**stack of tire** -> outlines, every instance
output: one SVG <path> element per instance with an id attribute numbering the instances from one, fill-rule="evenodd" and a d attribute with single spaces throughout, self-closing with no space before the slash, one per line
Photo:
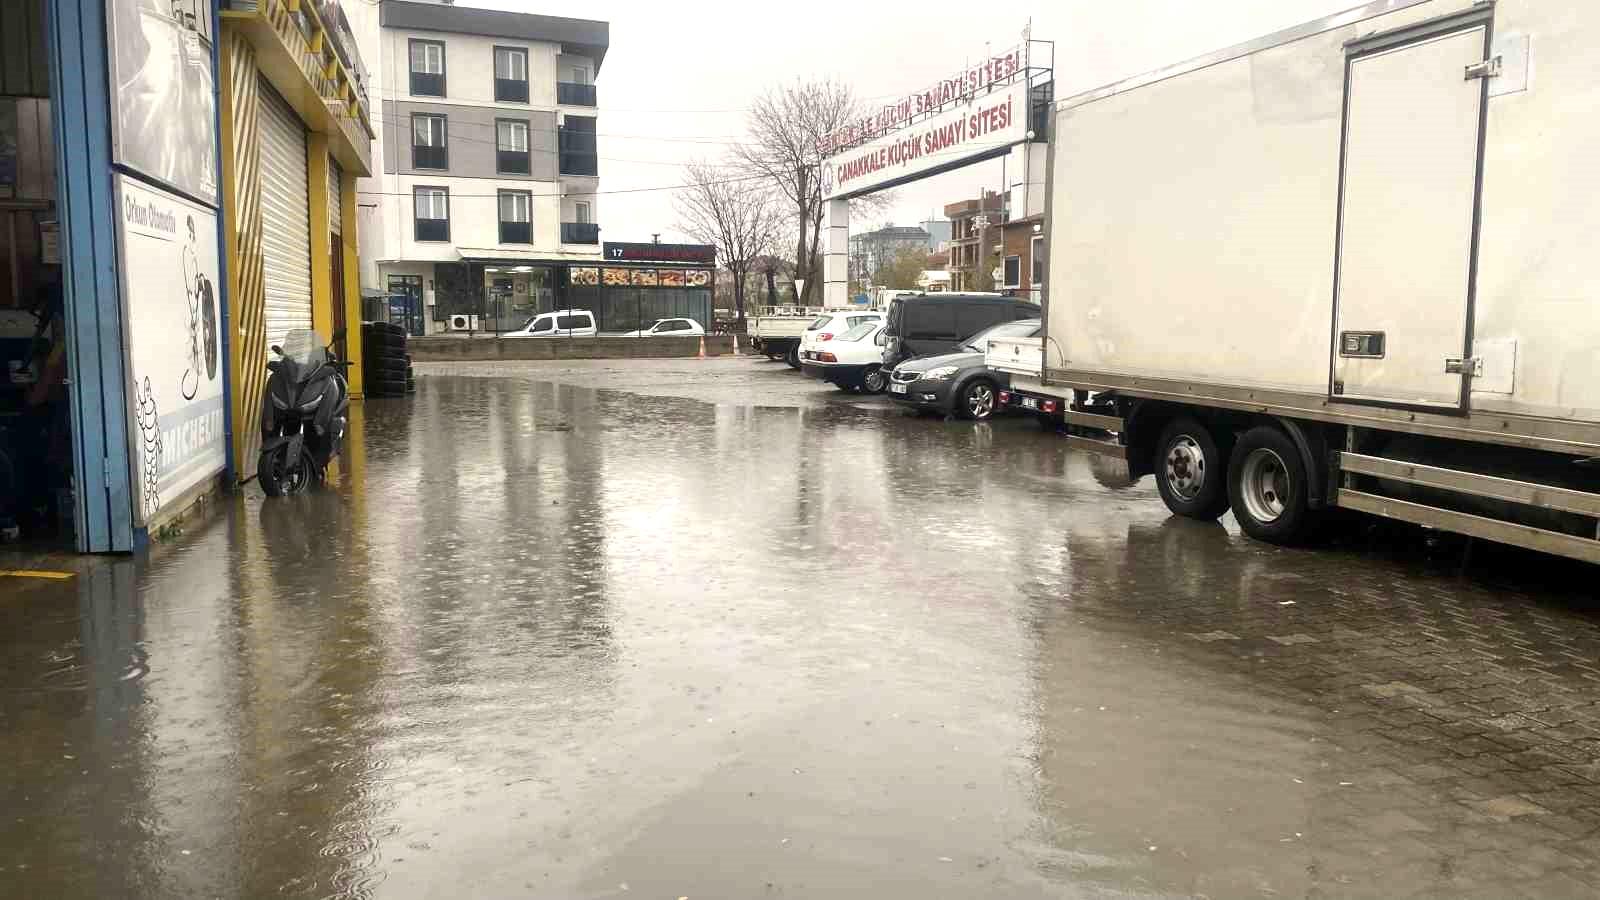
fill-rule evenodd
<path id="1" fill-rule="evenodd" d="M 416 391 L 410 357 L 406 351 L 407 334 L 401 326 L 386 323 L 365 323 L 362 328 L 365 395 L 373 397 L 401 396 Z"/>

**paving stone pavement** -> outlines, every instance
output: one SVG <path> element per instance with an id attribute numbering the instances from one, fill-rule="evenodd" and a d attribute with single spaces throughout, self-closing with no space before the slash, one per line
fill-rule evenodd
<path id="1" fill-rule="evenodd" d="M 1600 896 L 1600 612 L 1583 568 L 1557 564 L 1558 575 L 1536 581 L 1525 567 L 1549 562 L 1520 553 L 1504 552 L 1465 578 L 1410 553 L 1393 560 L 1350 549 L 1286 550 L 1228 540 L 1223 530 L 1170 520 L 1157 528 L 1133 526 L 1122 548 L 1089 541 L 1068 548 L 1107 567 L 1074 580 L 1074 614 L 1084 622 L 1144 639 L 1208 670 L 1245 677 L 1251 689 L 1317 711 L 1320 770 L 1303 779 L 1313 794 L 1315 849 L 1307 872 L 1318 896 L 1415 896 L 1414 885 L 1432 885 L 1424 896 L 1563 897 Z"/>

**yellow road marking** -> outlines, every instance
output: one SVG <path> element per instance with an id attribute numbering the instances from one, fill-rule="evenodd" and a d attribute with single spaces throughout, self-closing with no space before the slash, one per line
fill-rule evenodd
<path id="1" fill-rule="evenodd" d="M 37 570 L 24 570 L 0 569 L 0 577 L 34 578 L 56 580 L 68 580 L 75 577 L 74 573 Z"/>

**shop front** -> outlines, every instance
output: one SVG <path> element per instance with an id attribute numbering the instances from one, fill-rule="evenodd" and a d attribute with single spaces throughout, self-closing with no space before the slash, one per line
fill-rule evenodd
<path id="1" fill-rule="evenodd" d="M 327 339 L 348 328 L 352 337 L 338 343 L 335 350 L 355 364 L 349 370 L 353 397 L 363 395 L 359 326 L 363 313 L 357 254 L 355 179 L 370 174 L 371 127 L 365 69 L 341 6 L 331 0 L 222 0 L 220 41 L 222 154 L 226 251 L 235 319 L 232 416 L 248 426 L 234 429 L 232 447 L 239 481 L 253 477 L 260 436 L 254 425 L 272 346 L 279 345 L 290 331 L 311 328 Z"/>
<path id="2" fill-rule="evenodd" d="M 175 522 L 205 497 L 250 475 L 267 348 L 291 328 L 313 326 L 327 334 L 359 316 L 353 179 L 365 171 L 370 139 L 361 66 L 336 3 L 273 0 L 163 0 L 8 0 L 0 6 L 0 511 L 0 542 L 33 550 L 129 551 Z"/>
<path id="3" fill-rule="evenodd" d="M 130 551 L 221 485 L 227 467 L 228 309 L 220 250 L 214 10 L 203 0 L 20 0 L 0 5 L 0 232 L 0 538 L 31 550 Z"/>
<path id="4" fill-rule="evenodd" d="M 583 309 L 593 313 L 600 332 L 620 334 L 644 328 L 663 318 L 692 318 L 711 331 L 715 271 L 713 246 L 645 243 L 631 244 L 605 243 L 602 261 L 487 257 L 433 265 L 435 300 L 433 312 L 444 330 L 498 333 L 520 330 L 533 316 L 561 309 Z M 392 296 L 395 292 L 394 279 L 408 277 L 390 275 Z"/>

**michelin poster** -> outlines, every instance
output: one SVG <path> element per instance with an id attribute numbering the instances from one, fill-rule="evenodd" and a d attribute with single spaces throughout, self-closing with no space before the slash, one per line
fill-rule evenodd
<path id="1" fill-rule="evenodd" d="M 113 154 L 117 162 L 215 207 L 218 195 L 214 77 L 212 61 L 212 0 L 107 0 L 114 111 Z"/>
<path id="2" fill-rule="evenodd" d="M 117 176 L 118 234 L 123 266 L 123 293 L 129 353 L 130 440 L 136 521 L 142 525 L 189 490 L 225 467 L 224 366 L 222 346 L 216 215 L 211 210 L 121 174 Z"/>

